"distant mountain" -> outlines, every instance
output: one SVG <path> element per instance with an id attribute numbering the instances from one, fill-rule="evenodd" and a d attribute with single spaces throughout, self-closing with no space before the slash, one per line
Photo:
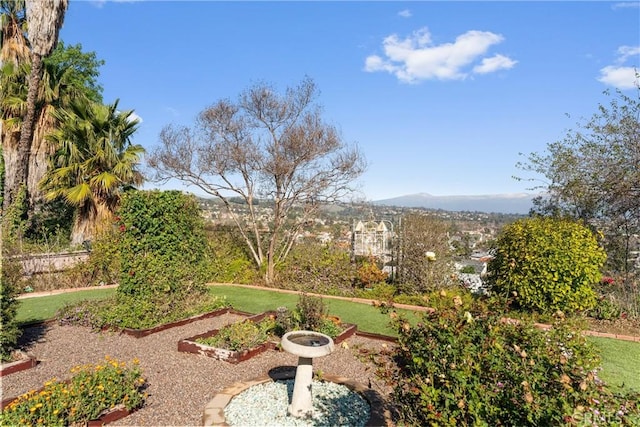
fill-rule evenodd
<path id="1" fill-rule="evenodd" d="M 494 213 L 527 214 L 533 205 L 532 201 L 536 194 L 525 193 L 507 194 L 455 196 L 434 196 L 427 193 L 417 193 L 419 194 L 406 195 L 388 199 L 374 201 L 373 204 L 379 205 L 434 209 L 440 209 L 450 211 L 472 211 Z"/>

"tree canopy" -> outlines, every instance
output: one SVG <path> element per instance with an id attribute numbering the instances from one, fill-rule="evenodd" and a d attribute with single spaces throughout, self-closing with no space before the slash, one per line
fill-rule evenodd
<path id="1" fill-rule="evenodd" d="M 305 221 L 314 213 L 320 204 L 336 201 L 353 190 L 353 181 L 365 170 L 364 158 L 357 148 L 344 143 L 336 127 L 322 120 L 321 109 L 314 102 L 318 93 L 315 83 L 309 78 L 304 78 L 300 84 L 279 95 L 270 84 L 258 83 L 243 92 L 236 101 L 221 100 L 201 112 L 193 127 L 165 126 L 160 135 L 161 145 L 154 150 L 148 160 L 158 180 L 178 179 L 222 200 L 242 235 L 258 267 L 266 266 L 265 280 L 270 283 L 274 278 L 274 266 L 285 259 Z M 238 197 L 246 203 L 248 214 L 242 217 L 231 205 L 231 197 Z M 269 202 L 270 212 L 266 214 L 257 204 L 259 198 Z M 292 214 L 294 209 L 299 209 L 295 218 Z"/>
<path id="2" fill-rule="evenodd" d="M 577 129 L 568 131 L 563 139 L 549 144 L 545 153 L 531 153 L 527 162 L 517 164 L 522 170 L 542 175 L 546 182 L 536 188 L 545 190 L 545 194 L 536 201 L 534 209 L 536 213 L 578 218 L 605 232 L 610 267 L 622 271 L 628 271 L 629 252 L 633 250 L 633 238 L 640 233 L 640 87 L 633 94 L 627 95 L 619 91 L 614 94 L 606 92 L 610 99 L 609 105 L 600 105 L 597 112 L 588 120 L 580 122 Z"/>

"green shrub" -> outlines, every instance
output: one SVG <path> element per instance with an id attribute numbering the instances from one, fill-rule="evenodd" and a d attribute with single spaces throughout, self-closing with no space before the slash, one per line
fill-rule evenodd
<path id="1" fill-rule="evenodd" d="M 397 292 L 396 286 L 388 283 L 378 283 L 373 285 L 372 289 L 364 289 L 356 291 L 356 296 L 360 298 L 371 299 L 385 301 L 392 301 Z"/>
<path id="2" fill-rule="evenodd" d="M 356 278 L 356 266 L 350 262 L 350 255 L 348 251 L 331 245 L 325 245 L 314 243 L 302 243 L 294 246 L 286 260 L 282 265 L 278 266 L 277 278 L 279 287 L 301 291 L 333 295 L 353 295 Z"/>
<path id="3" fill-rule="evenodd" d="M 487 281 L 492 291 L 503 296 L 513 297 L 516 304 L 523 308 L 543 312 L 588 310 L 596 305 L 596 297 L 592 286 L 600 280 L 601 274 L 600 269 L 603 265 L 606 257 L 605 253 L 590 230 L 576 222 L 560 219 L 536 217 L 517 221 L 505 227 L 497 238 L 494 258 L 488 264 L 489 275 Z"/>
<path id="4" fill-rule="evenodd" d="M 460 309 L 452 308 L 424 314 L 420 323 L 412 325 L 399 316 L 394 323 L 399 335 L 396 357 L 397 369 L 393 400 L 400 412 L 401 421 L 409 425 L 470 426 L 543 426 L 571 424 L 586 415 L 600 414 L 619 426 L 637 419 L 640 409 L 636 396 L 615 396 L 599 380 L 596 375 L 599 358 L 584 336 L 570 324 L 558 323 L 550 331 L 544 331 L 524 322 L 517 324 L 503 322 L 500 315 L 486 314 L 479 315 Z"/>
<path id="5" fill-rule="evenodd" d="M 10 251 L 7 250 L 6 245 L 2 245 L 2 257 L 4 258 L 0 267 L 1 271 L 0 296 L 0 361 L 4 362 L 9 360 L 12 352 L 16 347 L 18 339 L 21 335 L 21 331 L 15 319 L 19 302 L 16 298 L 20 294 L 22 277 L 22 267 L 20 262 L 9 258 Z"/>
<path id="6" fill-rule="evenodd" d="M 120 362 L 107 356 L 102 364 L 77 366 L 70 371 L 74 374 L 69 382 L 61 382 L 54 378 L 46 383 L 41 391 L 31 391 L 22 395 L 5 407 L 0 417 L 0 425 L 46 425 L 51 426 L 74 425 L 86 425 L 88 421 L 95 420 L 106 410 L 113 409 L 121 405 L 130 410 L 141 407 L 144 403 L 146 396 L 144 392 L 145 381 L 135 358 L 130 367 L 124 362 Z"/>
<path id="7" fill-rule="evenodd" d="M 275 333 L 280 336 L 288 332 L 295 330 L 309 330 L 325 334 L 333 338 L 337 337 L 343 330 L 342 326 L 328 315 L 328 308 L 324 300 L 319 297 L 301 294 L 294 310 L 290 311 L 285 307 L 279 307 L 276 311 L 276 324 Z"/>
<path id="8" fill-rule="evenodd" d="M 68 272 L 68 275 L 73 277 L 79 286 L 85 286 L 108 285 L 118 283 L 120 276 L 120 258 L 119 254 L 121 233 L 114 227 L 105 229 L 103 232 L 99 234 L 91 244 L 91 250 L 88 260 L 76 266 Z"/>
<path id="9" fill-rule="evenodd" d="M 226 283 L 254 283 L 258 275 L 255 265 L 246 252 L 246 245 L 241 240 L 236 230 L 224 227 L 207 228 L 209 268 L 209 276 L 211 281 Z"/>
<path id="10" fill-rule="evenodd" d="M 118 215 L 119 222 L 118 228 L 122 235 L 119 241 L 120 266 L 121 270 L 118 290 L 118 294 L 158 300 L 173 298 L 191 293 L 202 294 L 206 293 L 207 243 L 203 221 L 195 198 L 176 191 L 132 191 L 123 195 Z"/>

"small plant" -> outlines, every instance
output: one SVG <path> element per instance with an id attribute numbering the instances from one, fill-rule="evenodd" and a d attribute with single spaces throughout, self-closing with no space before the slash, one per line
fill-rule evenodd
<path id="1" fill-rule="evenodd" d="M 311 296 L 301 293 L 298 302 L 294 311 L 290 312 L 284 307 L 280 307 L 276 316 L 277 330 L 282 332 L 282 335 L 287 332 L 294 330 L 308 330 L 322 333 L 334 338 L 340 334 L 343 330 L 342 326 L 328 315 L 328 308 L 322 298 Z"/>
<path id="2" fill-rule="evenodd" d="M 474 266 L 470 265 L 466 265 L 460 269 L 460 273 L 467 274 L 477 274 L 477 272 Z"/>
<path id="3" fill-rule="evenodd" d="M 378 266 L 378 262 L 376 258 L 370 255 L 366 260 L 362 262 L 357 271 L 357 278 L 358 282 L 361 287 L 367 288 L 378 283 L 384 282 L 387 278 L 387 273 L 385 272 Z"/>
<path id="4" fill-rule="evenodd" d="M 300 294 L 296 307 L 294 317 L 297 321 L 297 327 L 301 329 L 315 331 L 319 331 L 322 325 L 325 321 L 328 314 L 328 308 L 322 298 L 318 297 L 310 296 L 306 294 Z"/>
<path id="5" fill-rule="evenodd" d="M 1 414 L 0 425 L 85 425 L 88 421 L 97 419 L 105 412 L 120 407 L 130 410 L 141 407 L 144 403 L 146 396 L 144 392 L 145 382 L 136 358 L 129 366 L 125 363 L 106 356 L 103 364 L 77 366 L 72 369 L 73 377 L 67 383 L 53 379 L 45 383 L 43 389 L 39 391 L 32 390 L 22 395 L 5 407 Z"/>
<path id="6" fill-rule="evenodd" d="M 247 319 L 241 322 L 236 322 L 226 326 L 219 330 L 219 333 L 211 337 L 197 339 L 196 342 L 213 347 L 222 348 L 234 351 L 242 351 L 249 350 L 269 340 L 273 334 L 277 321 L 273 318 L 266 318 L 257 323 Z"/>

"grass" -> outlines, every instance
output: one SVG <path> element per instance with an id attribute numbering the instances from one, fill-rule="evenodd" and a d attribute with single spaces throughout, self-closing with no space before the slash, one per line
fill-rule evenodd
<path id="1" fill-rule="evenodd" d="M 285 306 L 290 309 L 294 309 L 298 301 L 298 295 L 281 293 L 268 290 L 260 290 L 230 286 L 212 286 L 209 291 L 219 296 L 226 296 L 227 301 L 236 309 L 253 313 L 258 313 L 269 310 L 273 310 L 280 306 Z M 340 317 L 342 322 L 357 324 L 359 331 L 395 336 L 395 332 L 389 327 L 389 315 L 380 312 L 380 310 L 370 305 L 335 299 L 325 298 L 330 314 Z M 417 320 L 416 313 L 407 310 L 397 310 L 412 320 Z"/>
<path id="2" fill-rule="evenodd" d="M 66 304 L 88 299 L 102 299 L 114 295 L 115 289 L 111 288 L 105 289 L 98 289 L 86 290 L 59 294 L 43 297 L 36 297 L 21 299 L 18 309 L 16 319 L 19 324 L 27 324 L 47 320 L 55 317 L 57 310 Z"/>
<path id="3" fill-rule="evenodd" d="M 605 338 L 589 337 L 601 352 L 602 360 L 602 370 L 599 375 L 610 385 L 628 387 L 640 392 L 640 343 Z M 225 296 L 227 300 L 235 309 L 252 313 L 257 313 L 275 309 L 281 305 L 294 309 L 298 300 L 298 295 L 280 293 L 269 290 L 259 290 L 225 285 L 211 287 L 210 292 L 219 296 Z M 84 299 L 96 299 L 105 298 L 114 294 L 116 289 L 93 289 L 42 297 L 22 299 L 18 308 L 17 320 L 21 325 L 53 318 L 57 310 L 66 304 Z M 325 298 L 331 314 L 339 316 L 343 322 L 358 324 L 358 330 L 386 335 L 396 335 L 389 325 L 389 317 L 373 306 L 341 300 Z M 419 316 L 407 310 L 397 310 L 408 316 L 410 320 L 416 320 Z"/>
<path id="4" fill-rule="evenodd" d="M 631 389 L 640 392 L 640 343 L 627 341 L 623 341 L 610 338 L 592 337 L 588 338 L 600 351 L 602 359 L 602 371 L 598 374 L 607 384 Z"/>

